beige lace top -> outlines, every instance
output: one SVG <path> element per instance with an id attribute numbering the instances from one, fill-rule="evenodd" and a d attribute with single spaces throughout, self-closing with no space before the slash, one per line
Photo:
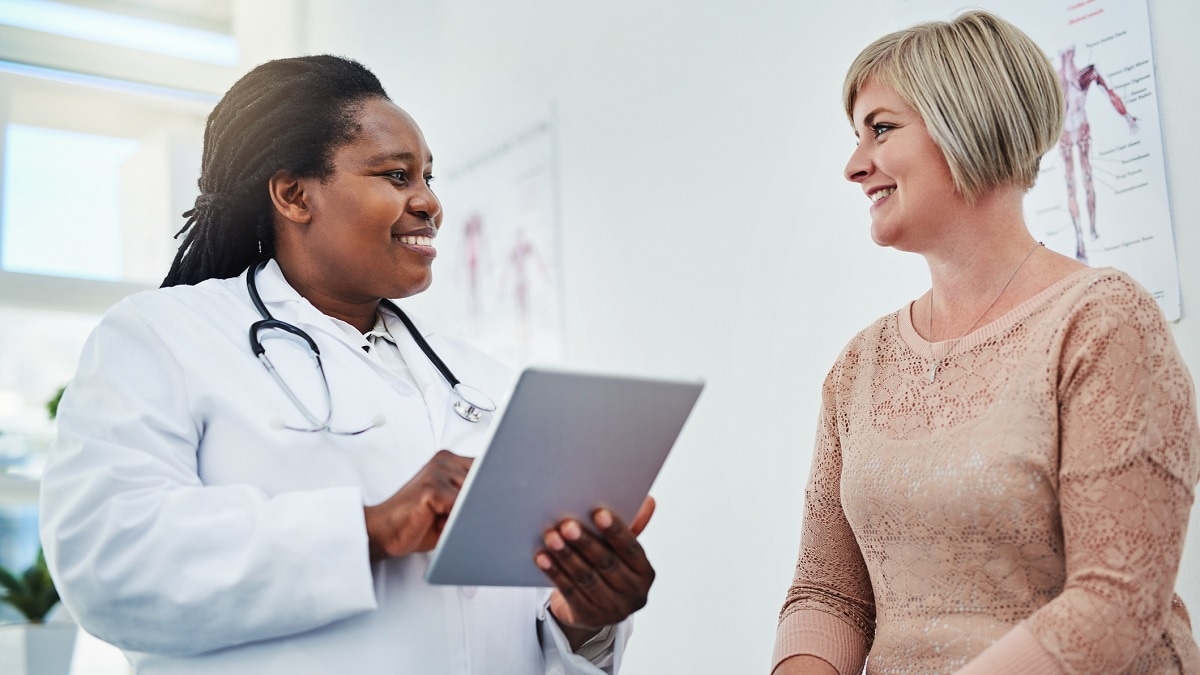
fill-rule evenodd
<path id="1" fill-rule="evenodd" d="M 843 673 L 897 673 L 1200 673 L 1200 658 L 1183 605 L 1172 593 L 1195 487 L 1200 476 L 1200 434 L 1193 383 L 1154 300 L 1125 274 L 1109 269 L 1086 269 L 1069 276 L 1005 315 L 954 343 L 929 344 L 914 331 L 907 308 L 875 322 L 849 342 L 825 381 L 796 575 L 780 616 L 773 664 L 798 653 L 822 657 Z M 936 379 L 929 378 L 931 363 L 940 356 Z"/>

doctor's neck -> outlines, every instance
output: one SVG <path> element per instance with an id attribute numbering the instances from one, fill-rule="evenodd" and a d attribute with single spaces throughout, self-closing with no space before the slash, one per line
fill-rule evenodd
<path id="1" fill-rule="evenodd" d="M 362 333 L 368 333 L 375 325 L 381 297 L 357 294 L 321 280 L 322 276 L 313 276 L 297 272 L 294 266 L 281 263 L 280 268 L 286 281 L 294 290 L 323 314 L 349 324 Z"/>

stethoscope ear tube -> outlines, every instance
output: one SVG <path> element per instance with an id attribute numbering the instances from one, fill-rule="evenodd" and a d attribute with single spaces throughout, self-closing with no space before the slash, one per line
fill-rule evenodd
<path id="1" fill-rule="evenodd" d="M 303 330 L 293 325 L 274 318 L 270 317 L 256 322 L 250 326 L 250 342 L 252 350 L 256 356 L 264 355 L 265 349 L 257 335 L 260 331 L 266 329 L 277 329 L 285 331 L 302 339 L 306 342 L 315 355 L 319 357 L 320 351 L 314 340 Z"/>

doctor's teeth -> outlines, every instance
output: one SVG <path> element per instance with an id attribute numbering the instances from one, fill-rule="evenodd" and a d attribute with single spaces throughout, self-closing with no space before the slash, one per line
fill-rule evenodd
<path id="1" fill-rule="evenodd" d="M 402 236 L 398 238 L 402 244 L 426 246 L 433 246 L 433 238 L 425 236 Z"/>
<path id="2" fill-rule="evenodd" d="M 892 187 L 879 190 L 869 195 L 870 200 L 874 203 L 894 193 L 896 188 Z"/>

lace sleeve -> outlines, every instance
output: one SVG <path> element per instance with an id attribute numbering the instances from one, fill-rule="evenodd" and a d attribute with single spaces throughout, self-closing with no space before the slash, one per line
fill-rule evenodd
<path id="1" fill-rule="evenodd" d="M 1096 280 L 1065 329 L 1059 372 L 1059 495 L 1067 577 L 1062 593 L 1031 616 L 1025 625 L 1067 673 L 1125 672 L 1148 646 L 1161 638 L 1166 625 L 1195 486 L 1200 472 L 1200 436 L 1193 385 L 1163 316 L 1150 296 L 1121 274 Z"/>
<path id="2" fill-rule="evenodd" d="M 837 412 L 837 386 L 844 360 L 844 355 L 827 377 L 823 388 L 822 408 L 806 494 L 800 552 L 795 575 L 781 611 L 775 651 L 774 665 L 790 656 L 807 653 L 827 660 L 842 672 L 859 672 L 873 638 L 875 613 L 872 588 L 864 560 L 842 508 L 840 488 L 842 465 Z"/>

